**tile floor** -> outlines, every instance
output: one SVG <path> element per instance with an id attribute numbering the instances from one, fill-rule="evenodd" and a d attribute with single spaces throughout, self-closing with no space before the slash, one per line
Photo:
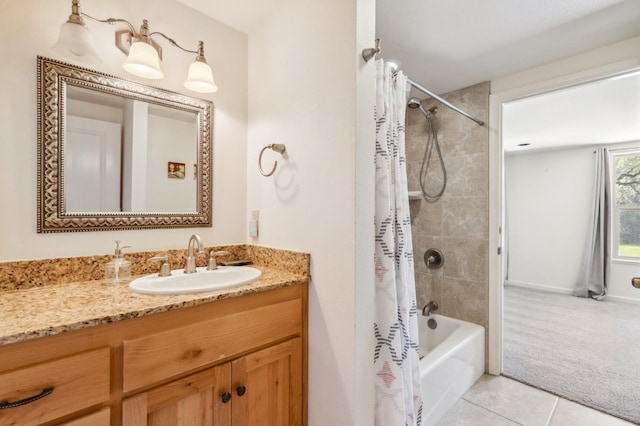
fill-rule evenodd
<path id="1" fill-rule="evenodd" d="M 484 374 L 445 415 L 437 425 L 442 426 L 512 426 L 516 425 L 533 426 L 627 426 L 634 424 L 556 396 L 508 378 L 500 376 L 493 376 Z"/>

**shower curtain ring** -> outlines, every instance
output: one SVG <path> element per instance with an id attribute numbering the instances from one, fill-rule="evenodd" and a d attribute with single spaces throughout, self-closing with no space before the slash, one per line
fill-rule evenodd
<path id="1" fill-rule="evenodd" d="M 272 175 L 275 171 L 278 163 L 276 159 L 273 166 L 270 172 L 266 173 L 263 171 L 262 164 L 262 157 L 265 150 L 270 149 L 274 150 L 280 154 L 284 154 L 286 150 L 286 146 L 283 144 L 270 144 L 263 147 L 260 152 L 258 162 L 259 171 L 263 176 L 268 177 Z"/>

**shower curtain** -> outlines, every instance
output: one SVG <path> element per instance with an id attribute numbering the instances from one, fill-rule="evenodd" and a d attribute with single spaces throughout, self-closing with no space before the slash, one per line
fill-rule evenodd
<path id="1" fill-rule="evenodd" d="M 375 116 L 376 122 L 376 147 L 375 244 L 375 299 L 374 328 L 376 343 L 374 356 L 376 392 L 375 424 L 381 426 L 422 425 L 422 403 L 419 376 L 418 331 L 413 256 L 406 170 L 405 141 L 405 117 L 407 98 L 407 79 L 402 72 L 393 73 L 390 66 L 380 60 L 376 62 L 377 74 Z"/>
<path id="2" fill-rule="evenodd" d="M 576 297 L 590 297 L 600 301 L 606 295 L 607 285 L 606 281 L 609 258 L 608 242 L 609 238 L 609 203 L 610 203 L 608 150 L 604 148 L 598 148 L 595 152 L 596 157 L 595 164 L 595 174 L 593 200 L 589 233 L 585 247 L 579 278 L 573 293 Z"/>

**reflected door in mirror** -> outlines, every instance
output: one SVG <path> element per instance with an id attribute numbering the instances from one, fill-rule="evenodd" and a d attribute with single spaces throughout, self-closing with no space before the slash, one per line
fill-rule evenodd
<path id="1" fill-rule="evenodd" d="M 120 124 L 71 116 L 67 116 L 65 170 L 66 211 L 71 212 L 108 212 L 121 211 L 121 175 L 120 171 L 121 157 L 121 128 Z"/>

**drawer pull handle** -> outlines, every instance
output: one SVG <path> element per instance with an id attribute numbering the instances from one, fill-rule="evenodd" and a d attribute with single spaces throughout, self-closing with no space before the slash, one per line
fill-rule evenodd
<path id="1" fill-rule="evenodd" d="M 230 401 L 232 396 L 231 393 L 227 392 L 226 392 L 221 395 L 221 399 L 223 403 L 227 403 Z"/>
<path id="2" fill-rule="evenodd" d="M 44 389 L 43 388 L 42 392 L 37 395 L 32 396 L 24 399 L 13 402 L 4 401 L 0 401 L 0 409 L 6 409 L 13 408 L 21 406 L 28 404 L 45 397 L 49 395 L 53 392 L 54 388 L 52 387 L 48 387 Z"/>
<path id="3" fill-rule="evenodd" d="M 246 392 L 246 387 L 244 386 L 238 386 L 236 390 L 238 396 L 243 396 Z"/>

